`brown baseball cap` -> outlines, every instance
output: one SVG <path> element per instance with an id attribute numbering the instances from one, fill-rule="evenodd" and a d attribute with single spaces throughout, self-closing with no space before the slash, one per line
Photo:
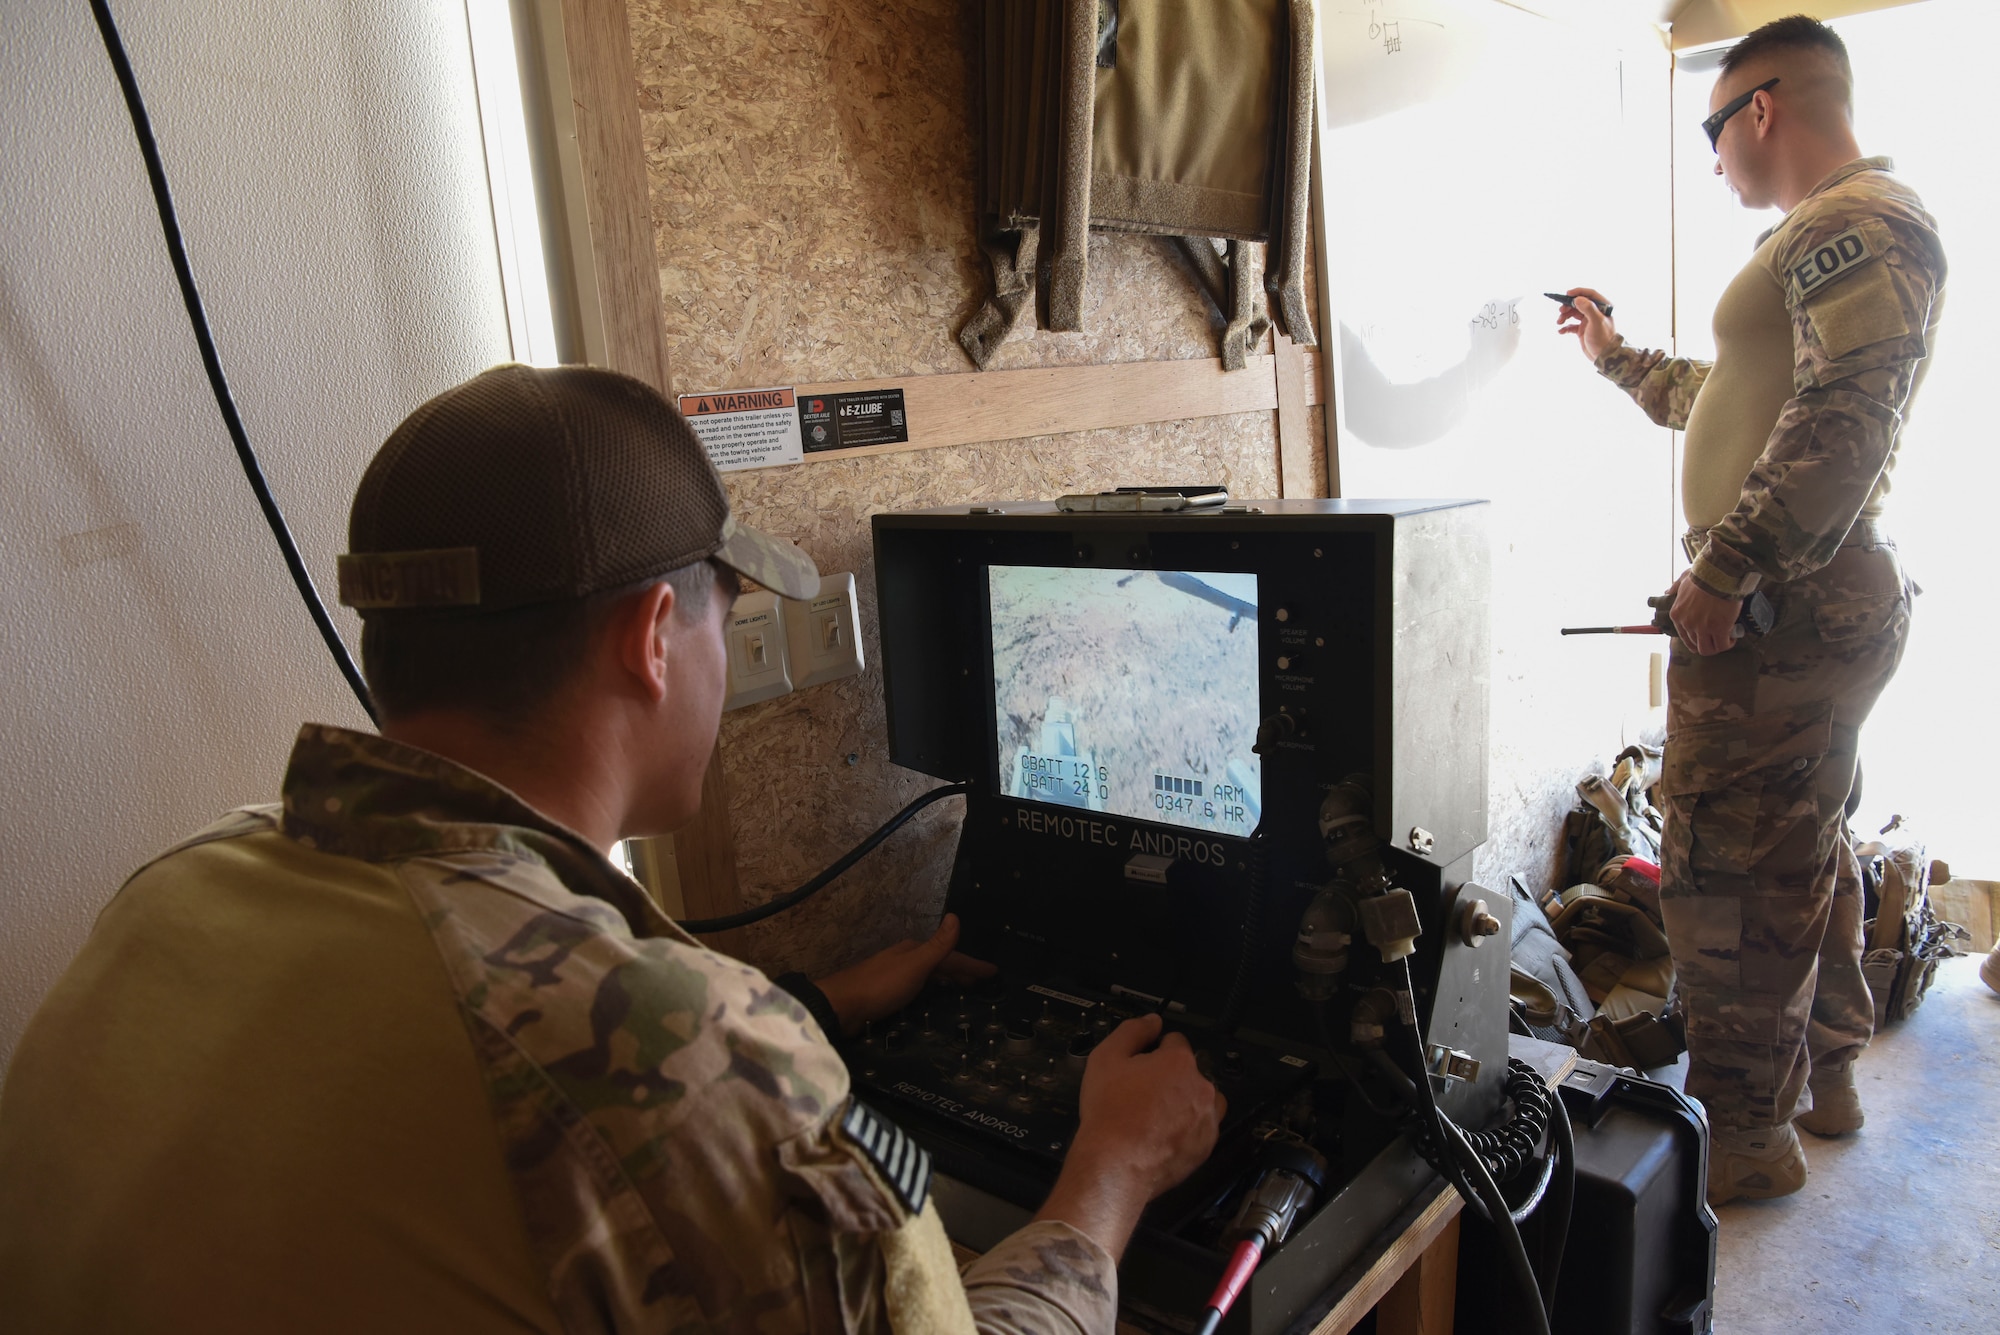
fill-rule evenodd
<path id="1" fill-rule="evenodd" d="M 349 553 L 339 556 L 339 601 L 367 615 L 411 609 L 495 611 L 574 599 L 637 583 L 704 559 L 713 559 L 790 598 L 811 598 L 819 590 L 814 562 L 793 544 L 736 524 L 720 478 L 696 435 L 673 405 L 649 385 L 613 371 L 579 366 L 540 368 L 511 364 L 496 367 L 424 403 L 395 429 L 373 459 L 357 490 L 350 516 Z"/>

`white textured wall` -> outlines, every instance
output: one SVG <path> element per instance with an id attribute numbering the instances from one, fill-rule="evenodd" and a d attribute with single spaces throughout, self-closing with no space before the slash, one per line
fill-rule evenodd
<path id="1" fill-rule="evenodd" d="M 142 860 L 231 806 L 274 798 L 292 734 L 303 719 L 362 722 L 300 604 L 243 479 L 211 399 L 169 268 L 132 133 L 86 4 L 8 4 L 0 32 L 0 634 L 0 1063 L 122 879 Z M 247 426 L 315 576 L 329 591 L 352 488 L 374 447 L 411 406 L 508 354 L 461 0 L 267 0 L 255 5 L 122 0 L 115 7 L 160 139 L 194 265 Z M 352 643 L 354 618 L 336 611 Z"/>

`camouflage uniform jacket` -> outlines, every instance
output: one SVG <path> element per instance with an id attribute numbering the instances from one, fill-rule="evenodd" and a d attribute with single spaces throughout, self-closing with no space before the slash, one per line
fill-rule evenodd
<path id="1" fill-rule="evenodd" d="M 140 1048 L 173 1052 L 177 1089 L 122 1116 L 188 1124 L 147 1161 L 119 1168 L 121 1181 L 147 1177 L 150 1164 L 242 1154 L 200 1130 L 207 1118 L 188 1082 L 242 1080 L 221 1124 L 284 1139 L 273 1164 L 320 1159 L 351 1165 L 358 1205 L 316 1220 L 291 1182 L 225 1188 L 262 1197 L 252 1249 L 277 1228 L 280 1272 L 251 1283 L 358 1295 L 380 1288 L 392 1310 L 459 1313 L 438 1328 L 586 1332 L 1105 1331 L 1115 1324 L 1116 1268 L 1105 1250 L 1066 1223 L 1031 1223 L 959 1274 L 927 1193 L 929 1160 L 896 1128 L 850 1100 L 846 1067 L 805 1010 L 756 970 L 699 945 L 596 849 L 483 777 L 431 753 L 366 734 L 309 724 L 296 741 L 280 807 L 242 809 L 147 867 L 115 899 L 81 959 L 83 983 L 54 1004 L 31 1079 L 10 1085 L 16 1165 L 68 1156 L 77 1166 L 0 1197 L 25 1219 L 89 1180 L 90 1145 L 68 1147 L 57 1124 L 79 1105 L 77 1063 L 91 1063 L 102 1014 L 146 1013 Z M 266 1029 L 213 1072 L 174 1035 L 173 1011 L 117 994 L 121 973 L 145 973 L 134 950 L 199 983 L 199 1004 L 221 1008 L 225 1030 Z M 408 1126 L 369 1129 L 258 1113 L 324 1068 L 389 1089 L 360 1116 L 406 1117 Z M 385 1182 L 363 1152 L 322 1151 L 323 1141 L 388 1136 L 472 1166 L 455 1203 L 405 1167 Z M 283 974 L 337 950 L 316 984 L 353 990 L 323 1007 L 342 1019 L 322 1038 L 285 1030 Z M 0 1218 L 0 1295 L 68 1286 L 38 1299 L 51 1311 L 75 1310 L 74 1283 L 36 1280 L 35 1243 Z M 182 950 L 166 905 L 218 900 L 263 924 L 264 940 L 209 931 Z M 327 1261 L 331 1239 L 367 1238 L 382 1231 L 390 1263 Z M 176 1322 L 137 1295 L 151 1330 L 244 1328 L 220 1320 Z M 526 1234 L 492 1233 L 493 1201 L 513 1197 Z M 329 927 L 311 915 L 326 903 L 364 905 Z M 225 1231 L 204 1239 L 202 1255 L 240 1253 Z M 338 1314 L 314 1313 L 292 1329 L 344 1329 Z M 420 1232 L 380 1227 L 377 1216 L 431 1220 Z M 440 1036 L 413 1060 L 402 1030 Z M 106 1259 L 70 1250 L 70 1276 Z M 294 949 L 301 934 L 334 942 L 313 955 Z M 456 1004 L 456 1018 L 395 1009 Z"/>
<path id="2" fill-rule="evenodd" d="M 1793 322 L 1794 396 L 1783 408 L 1746 480 L 1738 507 L 1708 531 L 1691 570 L 1698 583 L 1719 597 L 1744 597 L 1763 582 L 1795 579 L 1824 565 L 1839 547 L 1893 462 L 1905 408 L 1920 381 L 1943 300 L 1946 262 L 1934 222 L 1913 191 L 1891 176 L 1888 158 L 1857 159 L 1831 174 L 1757 244 L 1776 237 L 1769 265 Z M 1711 364 L 1627 346 L 1620 340 L 1596 361 L 1601 373 L 1622 387 L 1660 425 L 1683 430 Z"/>

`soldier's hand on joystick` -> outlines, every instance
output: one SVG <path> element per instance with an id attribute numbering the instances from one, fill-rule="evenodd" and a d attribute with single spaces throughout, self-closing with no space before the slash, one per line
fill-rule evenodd
<path id="1" fill-rule="evenodd" d="M 853 966 L 815 982 L 840 1019 L 843 1032 L 852 1037 L 867 1021 L 886 1018 L 911 1002 L 933 976 L 946 983 L 967 984 L 996 974 L 996 966 L 959 953 L 954 949 L 960 932 L 957 915 L 946 914 L 934 936 L 924 941 L 911 940 L 897 943 Z"/>
<path id="2" fill-rule="evenodd" d="M 1038 1218 L 1063 1220 L 1089 1235 L 1114 1255 L 1120 1255 L 1146 1203 L 1184 1179 L 1212 1153 L 1227 1104 L 1223 1096 L 1198 1070 L 1193 1049 L 1182 1034 L 1163 1035 L 1162 1017 L 1150 1015 L 1125 1021 L 1104 1038 L 1091 1053 L 1085 1069 L 1079 1103 L 1080 1124 L 1060 1176 Z"/>

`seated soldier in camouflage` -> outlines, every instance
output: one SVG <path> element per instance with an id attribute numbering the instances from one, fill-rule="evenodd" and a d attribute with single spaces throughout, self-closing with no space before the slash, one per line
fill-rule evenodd
<path id="1" fill-rule="evenodd" d="M 300 732 L 279 805 L 239 810 L 144 868 L 121 890 L 23 1038 L 0 1102 L 0 1307 L 11 1330 L 132 1332 L 1112 1331 L 1118 1257 L 1146 1201 L 1187 1174 L 1213 1148 L 1221 1102 L 1183 1041 L 1140 1019 L 1112 1033 L 1089 1061 L 1074 1151 L 1040 1215 L 960 1275 L 927 1194 L 928 1158 L 893 1125 L 856 1102 L 821 1025 L 789 992 L 683 933 L 605 856 L 619 838 L 672 830 L 694 814 L 725 691 L 724 622 L 740 572 L 793 596 L 811 596 L 817 577 L 797 550 L 734 524 L 720 481 L 686 424 L 651 388 L 608 371 L 495 369 L 419 407 L 382 447 L 355 497 L 341 598 L 364 612 L 364 667 L 384 717 L 381 737 L 315 725 Z M 907 1002 L 935 968 L 965 970 L 950 919 L 929 942 L 895 948 L 804 991 L 827 1022 L 850 1030 Z"/>
<path id="2" fill-rule="evenodd" d="M 1786 210 L 1717 302 L 1713 364 L 1630 347 L 1617 333 L 1598 293 L 1579 287 L 1564 319 L 1600 372 L 1626 390 L 1656 422 L 1685 432 L 1682 487 L 1690 568 L 1675 584 L 1665 763 L 1662 910 L 1688 1023 L 1688 1092 L 1706 1104 L 1713 1130 L 1709 1200 L 1784 1196 L 1801 1188 L 1808 1170 L 1795 1125 L 1825 1137 L 1856 1131 L 1864 1122 L 1851 1066 L 1872 1035 L 1872 1004 L 1861 971 L 1861 888 L 1843 816 L 1857 777 L 1859 729 L 1899 664 L 1909 621 L 1910 587 L 1880 520 L 1906 412 L 1923 376 L 1943 302 L 1946 262 L 1933 219 L 1885 158 L 1862 158 L 1852 127 L 1852 74 L 1843 41 L 1820 22 L 1797 15 L 1761 27 L 1725 54 L 1704 127 L 1718 155 L 1715 169 L 1746 207 Z M 1735 637 L 1742 600 L 1761 588 L 1777 613 L 1769 634 Z"/>

